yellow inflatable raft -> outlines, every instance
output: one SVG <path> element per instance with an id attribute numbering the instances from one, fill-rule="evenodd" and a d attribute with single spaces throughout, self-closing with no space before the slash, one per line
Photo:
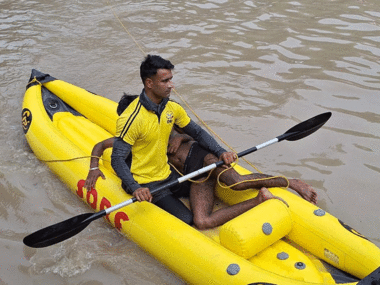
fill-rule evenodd
<path id="1" fill-rule="evenodd" d="M 269 200 L 218 228 L 206 231 L 200 231 L 184 223 L 149 202 L 135 203 L 106 215 L 106 219 L 128 238 L 132 240 L 178 275 L 189 284 L 268 284 L 289 285 L 322 284 L 377 284 L 380 274 L 380 249 L 360 234 L 330 214 L 282 188 L 272 188 L 271 192 L 287 201 L 290 207 L 277 200 Z M 83 186 L 89 167 L 89 159 L 71 159 L 90 155 L 93 147 L 96 143 L 115 135 L 117 115 L 116 111 L 117 103 L 45 74 L 33 70 L 24 98 L 22 113 L 22 124 L 26 138 L 36 156 L 43 161 L 64 160 L 58 163 L 47 163 L 52 171 L 81 199 L 97 212 L 132 198 L 121 187 L 121 182 L 110 166 L 110 151 L 106 152 L 100 166 L 107 179 L 97 181 L 96 188 L 88 192 Z M 216 191 L 220 200 L 227 204 L 234 204 L 258 195 L 256 190 L 237 192 L 219 187 Z M 237 166 L 237 170 L 243 174 L 248 173 L 246 169 Z"/>

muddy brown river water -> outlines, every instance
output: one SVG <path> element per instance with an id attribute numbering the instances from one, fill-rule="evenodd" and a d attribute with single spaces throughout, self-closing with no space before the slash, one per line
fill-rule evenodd
<path id="1" fill-rule="evenodd" d="M 235 150 L 241 151 L 279 135 L 297 123 L 323 112 L 331 111 L 334 115 L 323 128 L 308 138 L 295 142 L 283 142 L 249 155 L 247 159 L 265 173 L 300 178 L 311 184 L 318 192 L 320 206 L 343 221 L 380 246 L 380 147 L 380 2 L 367 0 L 279 1 L 234 1 L 220 0 L 198 1 L 118 1 L 61 0 L 21 1 L 2 0 L 0 4 L 0 195 L 0 285 L 29 284 L 74 284 L 89 285 L 112 284 L 185 284 L 182 280 L 102 221 L 95 222 L 86 231 L 64 243 L 38 250 L 25 247 L 22 242 L 23 237 L 38 229 L 90 210 L 69 191 L 31 151 L 24 137 L 21 125 L 21 107 L 26 84 L 33 68 L 117 101 L 124 91 L 137 94 L 142 88 L 138 68 L 145 53 L 158 54 L 175 63 L 174 80 L 177 91 L 203 120 Z M 173 94 L 172 98 L 180 102 L 180 98 Z"/>

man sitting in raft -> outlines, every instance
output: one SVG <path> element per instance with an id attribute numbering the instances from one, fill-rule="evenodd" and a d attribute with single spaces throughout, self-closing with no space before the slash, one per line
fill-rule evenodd
<path id="1" fill-rule="evenodd" d="M 172 71 L 174 67 L 171 62 L 158 56 L 148 55 L 140 65 L 140 74 L 144 88 L 139 97 L 132 101 L 119 117 L 116 124 L 116 136 L 114 140 L 111 158 L 111 164 L 116 173 L 120 177 L 127 192 L 131 194 L 139 201 L 150 201 L 187 223 L 192 223 L 192 212 L 178 199 L 173 197 L 172 193 L 190 192 L 181 185 L 167 186 L 177 182 L 179 175 L 168 165 L 167 147 L 172 129 L 176 126 L 192 137 L 206 149 L 217 156 L 227 165 L 235 161 L 237 157 L 235 153 L 227 151 L 219 145 L 213 137 L 193 121 L 189 117 L 183 107 L 169 99 L 171 91 L 174 87 Z M 152 196 L 150 191 L 161 186 L 166 187 Z M 131 159 L 126 162 L 128 155 L 131 154 Z"/>
<path id="2" fill-rule="evenodd" d="M 194 217 L 194 223 L 197 228 L 202 229 L 212 228 L 221 225 L 268 199 L 275 198 L 265 187 L 289 187 L 295 191 L 306 200 L 314 204 L 317 202 L 317 195 L 314 189 L 303 181 L 296 179 L 291 179 L 287 180 L 283 177 L 274 177 L 269 175 L 257 173 L 246 175 L 241 175 L 232 168 L 227 170 L 223 166 L 215 169 L 211 172 L 211 176 L 203 183 L 197 183 L 183 182 L 182 184 L 187 183 L 186 187 L 190 187 L 190 204 Z M 185 175 L 205 166 L 209 165 L 218 161 L 217 157 L 204 149 L 188 135 L 178 133 L 174 129 L 169 140 L 168 151 L 169 163 Z M 257 197 L 241 203 L 212 212 L 214 204 L 214 188 L 220 173 L 219 180 L 228 186 L 235 185 L 230 188 L 234 190 L 261 189 Z M 89 190 L 94 187 L 96 182 L 99 177 L 105 178 L 104 174 L 98 169 L 99 157 L 103 155 L 104 150 L 113 146 L 114 138 L 111 138 L 98 143 L 93 147 L 90 169 L 94 169 L 89 172 L 84 186 Z M 124 95 L 121 99 L 117 111 L 119 115 L 137 96 L 130 96 Z M 208 174 L 204 174 L 206 177 L 199 178 L 198 181 L 204 181 Z M 184 193 L 177 193 L 180 195 Z"/>

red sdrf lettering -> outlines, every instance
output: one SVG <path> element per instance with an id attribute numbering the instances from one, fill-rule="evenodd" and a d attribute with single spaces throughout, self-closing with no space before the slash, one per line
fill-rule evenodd
<path id="1" fill-rule="evenodd" d="M 95 211 L 97 207 L 98 195 L 98 194 L 96 189 L 92 188 L 90 192 L 89 190 L 86 195 L 86 201 Z M 115 226 L 118 230 L 122 230 L 122 225 L 121 221 L 128 221 L 129 219 L 128 215 L 126 213 L 122 212 L 117 212 L 115 216 Z M 84 198 L 84 194 L 83 190 L 85 182 L 84 180 L 80 180 L 77 184 L 77 189 L 76 193 L 79 197 L 83 199 Z M 104 197 L 103 197 L 100 203 L 100 211 L 104 210 L 112 206 L 109 200 Z M 109 222 L 109 215 L 106 215 L 106 218 Z"/>
<path id="2" fill-rule="evenodd" d="M 115 226 L 120 232 L 122 228 L 122 224 L 121 221 L 127 221 L 129 220 L 128 215 L 123 212 L 117 212 L 115 216 Z"/>

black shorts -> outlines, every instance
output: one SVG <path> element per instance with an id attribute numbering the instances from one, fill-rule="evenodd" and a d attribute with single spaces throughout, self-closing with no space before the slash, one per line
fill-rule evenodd
<path id="1" fill-rule="evenodd" d="M 192 144 L 187 157 L 185 161 L 184 168 L 184 173 L 182 174 L 186 175 L 193 172 L 203 168 L 204 164 L 204 159 L 207 154 L 209 154 L 209 152 L 203 148 L 196 142 Z M 188 192 L 187 196 L 189 196 L 191 182 L 190 181 L 186 181 L 181 184 L 183 184 L 182 188 L 182 193 L 186 193 L 186 189 Z M 207 177 L 208 173 L 204 173 L 192 178 L 192 180 L 196 180 L 202 178 Z"/>
<path id="2" fill-rule="evenodd" d="M 210 153 L 202 147 L 196 142 L 192 144 L 185 162 L 184 167 L 184 174 L 186 175 L 197 170 L 198 170 L 203 167 L 204 163 L 204 158 Z M 205 174 L 201 174 L 195 178 L 193 179 L 196 179 L 207 176 L 207 173 L 203 173 Z"/>
<path id="3" fill-rule="evenodd" d="M 183 182 L 172 187 L 164 189 L 157 193 L 153 197 L 153 203 L 162 209 L 173 215 L 187 224 L 192 225 L 193 223 L 193 215 L 190 209 L 188 209 L 184 203 L 178 198 L 183 197 L 188 197 L 190 193 L 190 184 Z M 172 171 L 168 178 L 163 181 L 159 181 L 141 185 L 144 187 L 148 187 L 151 191 L 158 187 L 167 183 L 177 180 L 180 176 L 176 171 L 172 169 Z"/>

